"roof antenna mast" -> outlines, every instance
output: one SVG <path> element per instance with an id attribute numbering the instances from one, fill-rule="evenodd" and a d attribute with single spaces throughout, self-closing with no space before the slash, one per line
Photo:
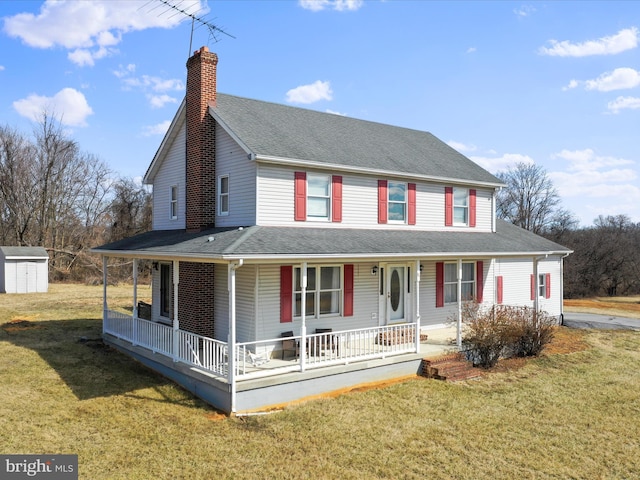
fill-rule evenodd
<path id="1" fill-rule="evenodd" d="M 179 14 L 191 18 L 191 30 L 189 46 L 189 51 L 187 57 L 191 56 L 194 30 L 203 26 L 207 29 L 211 38 L 213 38 L 214 42 L 218 42 L 220 34 L 222 34 L 235 39 L 235 37 L 212 23 L 201 16 L 196 15 L 200 10 L 189 12 L 189 10 L 193 4 L 186 8 L 181 8 L 181 6 L 184 2 L 184 0 L 171 2 L 168 0 L 156 0 L 167 7 L 159 16 L 171 11 L 174 12 L 169 18 Z M 196 28 L 196 22 L 198 25 Z"/>

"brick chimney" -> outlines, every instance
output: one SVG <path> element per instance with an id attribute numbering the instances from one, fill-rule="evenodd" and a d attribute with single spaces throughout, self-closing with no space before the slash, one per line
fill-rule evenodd
<path id="1" fill-rule="evenodd" d="M 196 232 L 215 225 L 215 189 L 216 185 L 215 170 L 215 127 L 213 118 L 208 114 L 208 105 L 216 103 L 216 72 L 218 59 L 216 54 L 209 51 L 207 47 L 203 45 L 187 62 L 186 125 L 186 227 L 187 231 Z"/>

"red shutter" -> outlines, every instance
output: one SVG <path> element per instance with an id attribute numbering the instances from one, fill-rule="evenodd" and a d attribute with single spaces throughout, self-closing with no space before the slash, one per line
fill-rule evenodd
<path id="1" fill-rule="evenodd" d="M 378 180 L 378 224 L 387 224 L 388 205 L 387 180 Z"/>
<path id="2" fill-rule="evenodd" d="M 344 264 L 344 316 L 353 316 L 354 290 L 354 264 Z"/>
<path id="3" fill-rule="evenodd" d="M 549 299 L 551 296 L 551 274 L 549 273 L 548 272 L 545 276 L 545 287 L 546 289 L 545 294 L 545 298 Z"/>
<path id="4" fill-rule="evenodd" d="M 496 289 L 497 287 L 497 303 L 502 305 L 503 301 L 503 277 L 501 276 L 497 276 L 496 278 L 497 284 Z"/>
<path id="5" fill-rule="evenodd" d="M 416 225 L 416 183 L 408 183 L 408 225 Z"/>
<path id="6" fill-rule="evenodd" d="M 332 221 L 338 223 L 342 221 L 342 176 L 333 175 L 332 178 Z"/>
<path id="7" fill-rule="evenodd" d="M 453 187 L 445 187 L 445 226 L 453 226 Z"/>
<path id="8" fill-rule="evenodd" d="M 444 262 L 437 262 L 436 265 L 436 308 L 444 306 Z"/>
<path id="9" fill-rule="evenodd" d="M 295 178 L 294 193 L 295 200 L 294 209 L 295 210 L 294 217 L 295 221 L 306 221 L 306 172 L 295 172 L 294 174 Z"/>
<path id="10" fill-rule="evenodd" d="M 476 189 L 470 189 L 469 192 L 469 227 L 476 227 Z"/>
<path id="11" fill-rule="evenodd" d="M 280 266 L 280 323 L 288 322 L 292 322 L 293 282 L 293 266 Z"/>
<path id="12" fill-rule="evenodd" d="M 476 303 L 483 303 L 483 288 L 484 284 L 483 265 L 483 261 L 477 261 L 476 268 Z"/>
<path id="13" fill-rule="evenodd" d="M 531 274 L 531 280 L 530 278 L 531 286 L 531 300 L 535 300 L 536 296 L 536 282 L 535 275 L 533 274 Z"/>

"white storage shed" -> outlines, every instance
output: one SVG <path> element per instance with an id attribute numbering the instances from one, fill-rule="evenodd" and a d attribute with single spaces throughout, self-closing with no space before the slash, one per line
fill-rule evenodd
<path id="1" fill-rule="evenodd" d="M 0 249 L 0 293 L 43 293 L 48 291 L 48 261 L 49 257 L 46 251 L 43 247 L 28 247 L 2 246 Z"/>

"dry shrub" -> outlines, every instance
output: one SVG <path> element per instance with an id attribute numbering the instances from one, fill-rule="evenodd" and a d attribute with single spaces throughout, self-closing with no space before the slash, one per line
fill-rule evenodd
<path id="1" fill-rule="evenodd" d="M 554 328 L 557 322 L 553 317 L 544 312 L 537 312 L 533 309 L 527 307 L 495 306 L 489 309 L 483 309 L 476 302 L 466 302 L 462 311 L 462 318 L 465 328 L 462 341 L 467 358 L 476 366 L 490 368 L 496 365 L 500 358 L 534 356 L 540 354 L 546 345 L 550 343 L 553 338 Z"/>

